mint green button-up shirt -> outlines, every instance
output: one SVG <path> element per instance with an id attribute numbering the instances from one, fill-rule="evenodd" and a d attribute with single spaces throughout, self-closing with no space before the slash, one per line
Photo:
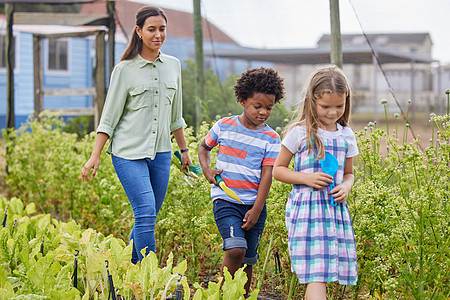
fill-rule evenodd
<path id="1" fill-rule="evenodd" d="M 131 60 L 122 61 L 116 65 L 111 75 L 110 84 L 97 133 L 102 132 L 107 134 L 110 138 L 108 152 L 119 157 L 132 160 L 146 158 L 154 158 L 157 152 L 171 151 L 172 147 L 170 133 L 187 125 L 182 117 L 182 91 L 181 68 L 179 60 L 174 57 L 160 53 L 159 57 L 153 62 L 147 61 L 139 55 Z"/>

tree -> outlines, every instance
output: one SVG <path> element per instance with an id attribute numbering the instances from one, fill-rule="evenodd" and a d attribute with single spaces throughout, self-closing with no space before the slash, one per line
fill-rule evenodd
<path id="1" fill-rule="evenodd" d="M 182 69 L 183 109 L 183 116 L 186 122 L 190 126 L 195 127 L 195 105 L 200 100 L 201 114 L 201 118 L 200 122 L 205 121 L 209 123 L 220 118 L 232 115 L 237 115 L 242 113 L 242 106 L 236 100 L 233 88 L 240 74 L 229 74 L 225 80 L 221 83 L 218 77 L 211 68 L 206 70 L 204 74 L 204 99 L 199 99 L 196 95 L 196 67 L 194 62 L 190 60 L 185 60 L 186 67 Z M 274 129 L 285 127 L 285 120 L 288 115 L 287 109 L 281 104 L 276 104 L 269 119 L 268 118 L 267 124 Z"/>

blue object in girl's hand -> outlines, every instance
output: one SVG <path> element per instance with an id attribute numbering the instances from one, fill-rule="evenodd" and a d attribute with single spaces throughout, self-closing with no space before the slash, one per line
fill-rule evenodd
<path id="1" fill-rule="evenodd" d="M 337 158 L 332 154 L 328 152 L 325 152 L 325 159 L 321 159 L 320 162 L 321 167 L 323 172 L 333 177 L 333 183 L 330 184 L 330 191 L 335 188 L 334 177 L 334 176 L 338 170 L 339 166 L 339 164 Z M 331 205 L 336 207 L 337 203 L 331 194 L 331 196 Z"/>

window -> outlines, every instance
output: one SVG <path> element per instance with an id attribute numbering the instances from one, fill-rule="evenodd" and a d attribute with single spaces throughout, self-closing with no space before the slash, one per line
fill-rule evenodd
<path id="1" fill-rule="evenodd" d="M 48 70 L 55 71 L 68 71 L 68 41 L 59 39 L 49 39 L 48 44 Z"/>
<path id="2" fill-rule="evenodd" d="M 6 35 L 0 35 L 0 68 L 6 68 L 6 57 L 7 53 L 6 44 Z M 13 37 L 13 51 L 15 51 L 15 37 Z M 14 60 L 12 64 L 13 66 L 14 69 L 15 64 Z"/>

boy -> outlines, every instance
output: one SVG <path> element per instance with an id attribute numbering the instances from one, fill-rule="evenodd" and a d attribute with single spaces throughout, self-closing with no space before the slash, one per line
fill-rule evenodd
<path id="1" fill-rule="evenodd" d="M 265 203 L 272 181 L 272 173 L 273 165 L 280 149 L 280 138 L 276 132 L 264 123 L 270 116 L 273 106 L 284 97 L 284 88 L 283 81 L 275 70 L 262 67 L 248 70 L 241 75 L 234 87 L 236 99 L 243 107 L 243 113 L 238 116 L 233 116 L 224 118 L 215 123 L 199 147 L 198 154 L 203 173 L 207 180 L 212 183 L 211 194 L 213 201 L 213 210 L 216 223 L 223 240 L 223 248 L 225 255 L 221 270 L 226 266 L 232 275 L 246 263 L 245 271 L 248 279 L 245 288 L 248 295 L 252 277 L 252 266 L 257 263 L 258 255 L 257 250 L 261 236 L 263 232 L 267 213 Z M 219 186 L 215 178 L 217 174 L 221 176 L 227 186 L 236 193 L 243 204 L 227 195 Z M 217 158 L 215 170 L 210 168 L 210 150 L 219 144 L 219 152 Z"/>

